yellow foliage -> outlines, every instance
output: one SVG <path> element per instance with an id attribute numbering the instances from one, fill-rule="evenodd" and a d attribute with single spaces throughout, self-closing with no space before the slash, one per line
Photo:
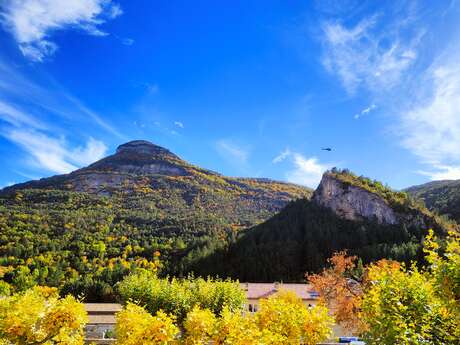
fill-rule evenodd
<path id="1" fill-rule="evenodd" d="M 195 345 L 206 344 L 211 339 L 215 332 L 216 322 L 217 321 L 215 316 L 210 310 L 206 309 L 202 309 L 196 305 L 188 314 L 184 322 L 184 327 L 186 332 L 185 343 L 187 345 Z"/>
<path id="2" fill-rule="evenodd" d="M 302 302 L 294 293 L 286 291 L 281 291 L 273 296 L 260 302 L 260 309 L 256 315 L 259 328 L 271 334 L 272 340 L 269 344 L 298 344 L 313 345 L 328 338 L 331 334 L 331 328 L 334 321 L 332 317 L 328 315 L 328 309 L 322 306 L 316 306 L 309 309 Z"/>
<path id="3" fill-rule="evenodd" d="M 240 310 L 233 312 L 225 306 L 219 318 L 209 310 L 195 306 L 187 315 L 183 323 L 183 332 L 181 337 L 178 327 L 174 325 L 175 319 L 160 311 L 155 316 L 151 316 L 142 307 L 129 303 L 117 316 L 116 334 L 120 345 L 142 345 L 167 344 L 202 345 L 212 343 L 216 345 L 281 345 L 292 344 L 313 345 L 325 340 L 331 335 L 331 328 L 333 324 L 333 318 L 329 316 L 327 307 L 317 306 L 308 309 L 297 296 L 293 293 L 283 291 L 265 300 L 261 300 L 261 310 L 255 314 L 242 314 Z"/>
<path id="4" fill-rule="evenodd" d="M 159 311 L 155 316 L 150 315 L 145 309 L 129 302 L 126 307 L 116 315 L 116 326 L 115 330 L 117 335 L 117 343 L 125 345 L 160 345 L 177 344 L 177 339 L 179 332 L 179 328 L 174 324 L 175 318 L 167 315 L 163 311 Z"/>
<path id="5" fill-rule="evenodd" d="M 257 326 L 255 318 L 251 315 L 244 316 L 240 313 L 233 313 L 226 307 L 225 307 L 220 318 L 217 323 L 217 332 L 213 339 L 215 345 L 258 345 L 261 337 L 262 333 Z"/>
<path id="6" fill-rule="evenodd" d="M 57 294 L 57 290 L 53 288 L 36 287 L 21 293 L 0 299 L 0 336 L 3 340 L 11 343 L 23 345 L 30 344 L 45 344 L 50 345 L 54 344 L 71 345 L 83 344 L 83 330 L 84 326 L 87 321 L 87 316 L 83 304 L 77 301 L 74 297 L 70 296 L 60 299 Z"/>

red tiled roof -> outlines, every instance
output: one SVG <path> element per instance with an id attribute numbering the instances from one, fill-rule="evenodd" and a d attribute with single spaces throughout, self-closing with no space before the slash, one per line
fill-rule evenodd
<path id="1" fill-rule="evenodd" d="M 280 290 L 286 290 L 291 291 L 295 293 L 303 300 L 312 300 L 317 299 L 317 294 L 312 290 L 312 286 L 308 284 L 299 284 L 301 283 L 294 284 L 272 283 L 241 283 L 241 287 L 246 291 L 246 295 L 248 299 L 257 299 L 266 298 Z"/>

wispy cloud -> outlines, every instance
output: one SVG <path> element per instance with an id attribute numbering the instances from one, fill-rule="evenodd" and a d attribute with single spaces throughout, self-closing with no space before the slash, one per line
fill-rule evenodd
<path id="1" fill-rule="evenodd" d="M 184 124 L 183 123 L 179 121 L 175 121 L 174 124 L 176 126 L 182 129 L 184 128 Z"/>
<path id="2" fill-rule="evenodd" d="M 3 130 L 2 135 L 23 148 L 29 155 L 29 163 L 40 169 L 55 173 L 67 173 L 77 169 L 78 167 L 87 165 L 101 158 L 105 155 L 107 148 L 105 144 L 90 137 L 84 148 L 79 146 L 71 148 L 64 138 L 55 138 L 44 133 L 32 130 L 22 129 Z"/>
<path id="3" fill-rule="evenodd" d="M 69 140 L 62 134 L 69 131 L 60 125 L 61 119 L 65 122 L 70 118 L 74 122 L 94 125 L 114 135 L 121 136 L 114 128 L 104 121 L 101 116 L 84 106 L 80 101 L 52 83 L 53 87 L 46 90 L 23 76 L 0 60 L 0 72 L 4 72 L 0 79 L 0 135 L 20 147 L 26 154 L 26 160 L 33 171 L 39 172 L 66 173 L 93 162 L 105 155 L 107 148 L 103 142 L 92 137 L 85 133 L 82 139 L 75 136 Z M 53 114 L 52 120 L 48 117 Z"/>
<path id="4" fill-rule="evenodd" d="M 354 115 L 354 119 L 358 119 L 368 114 L 372 111 L 376 109 L 377 107 L 374 103 L 369 106 L 365 108 L 358 113 Z"/>
<path id="5" fill-rule="evenodd" d="M 122 38 L 121 41 L 123 45 L 129 46 L 133 45 L 135 41 L 133 40 L 135 39 L 127 38 Z"/>
<path id="6" fill-rule="evenodd" d="M 249 155 L 249 150 L 237 144 L 231 140 L 223 139 L 217 141 L 216 146 L 217 151 L 225 158 L 228 159 L 235 160 L 240 163 L 246 163 L 248 159 Z"/>
<path id="7" fill-rule="evenodd" d="M 279 163 L 283 161 L 292 155 L 292 153 L 290 149 L 288 148 L 287 147 L 284 151 L 280 152 L 280 154 L 275 157 L 272 161 L 273 164 Z"/>
<path id="8" fill-rule="evenodd" d="M 408 110 L 401 113 L 400 129 L 402 136 L 402 144 L 421 159 L 425 163 L 433 167 L 432 172 L 423 172 L 432 179 L 449 178 L 460 178 L 460 67 L 456 61 L 441 61 L 433 65 L 427 72 L 424 78 L 420 81 L 421 85 L 429 85 L 430 92 L 421 86 L 419 98 Z"/>
<path id="9" fill-rule="evenodd" d="M 53 32 L 70 28 L 74 29 L 77 28 L 91 35 L 98 36 L 105 36 L 108 34 L 99 28 L 101 24 L 122 14 L 120 6 L 110 0 L 17 0 L 4 0 L 0 5 L 0 20 L 3 27 L 11 33 L 17 42 L 20 49 L 23 55 L 35 61 L 42 61 L 45 57 L 53 54 L 57 50 L 57 45 L 49 39 Z"/>
<path id="10" fill-rule="evenodd" d="M 294 152 L 287 148 L 272 160 L 272 163 L 277 164 L 287 160 L 291 163 L 291 169 L 286 172 L 286 179 L 290 182 L 307 186 L 314 188 L 318 185 L 324 172 L 329 169 L 332 165 L 320 163 L 316 157 L 310 157 L 308 158 L 298 152 Z"/>
<path id="11" fill-rule="evenodd" d="M 55 81 L 49 77 L 40 84 L 27 78 L 20 72 L 5 62 L 0 57 L 0 109 L 2 113 L 2 118 L 5 122 L 8 116 L 12 122 L 14 116 L 14 121 L 18 121 L 21 117 L 36 129 L 44 129 L 45 123 L 42 115 L 56 115 L 61 118 L 68 119 L 75 121 L 85 121 L 96 125 L 115 136 L 123 140 L 127 138 L 105 120 L 101 115 L 90 109 L 86 106 L 78 99 L 73 96 Z M 46 89 L 40 85 L 47 83 Z M 31 116 L 32 111 L 37 116 Z M 38 122 L 32 125 L 31 121 Z M 36 119 L 41 116 L 40 120 Z"/>
<path id="12" fill-rule="evenodd" d="M 349 95 L 353 95 L 360 87 L 373 98 L 379 100 L 379 109 L 387 114 L 387 118 L 392 120 L 389 126 L 401 145 L 417 157 L 424 168 L 418 172 L 433 179 L 460 178 L 460 68 L 457 61 L 460 53 L 459 25 L 451 26 L 449 31 L 456 30 L 456 34 L 443 32 L 449 25 L 434 28 L 429 24 L 434 21 L 442 23 L 449 21 L 457 23 L 459 3 L 451 2 L 445 6 L 439 6 L 436 11 L 417 11 L 417 6 L 410 6 L 415 2 L 410 2 L 397 7 L 404 16 L 385 15 L 382 11 L 358 22 L 355 26 L 347 26 L 339 22 L 325 21 L 323 25 L 323 65 L 332 73 L 336 75 Z M 371 106 L 356 114 L 354 118 L 359 118 L 375 109 Z M 436 49 L 433 49 L 432 37 L 436 37 Z"/>
<path id="13" fill-rule="evenodd" d="M 327 21 L 322 24 L 324 52 L 322 62 L 328 71 L 339 76 L 348 93 L 354 94 L 360 86 L 373 89 L 388 89 L 398 84 L 405 71 L 413 64 L 417 57 L 416 47 L 424 33 L 422 29 L 417 30 L 416 34 L 409 39 L 403 39 L 396 23 L 391 23 L 392 27 L 386 28 L 382 31 L 377 29 L 379 16 L 375 15 L 364 19 L 354 26 L 348 26 L 336 21 Z"/>

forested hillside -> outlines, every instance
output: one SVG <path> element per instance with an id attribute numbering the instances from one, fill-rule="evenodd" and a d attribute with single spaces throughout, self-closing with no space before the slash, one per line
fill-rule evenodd
<path id="1" fill-rule="evenodd" d="M 434 214 L 403 192 L 395 192 L 376 181 L 357 176 L 347 171 L 334 170 L 324 175 L 323 180 L 312 199 L 304 199 L 291 202 L 285 209 L 266 222 L 239 234 L 238 239 L 225 250 L 221 250 L 199 262 L 194 268 L 202 274 L 226 274 L 244 281 L 303 281 L 305 272 L 317 272 L 325 266 L 327 260 L 334 252 L 346 249 L 350 254 L 357 255 L 365 264 L 385 257 L 409 263 L 412 259 L 423 263 L 422 241 L 431 227 L 441 237 L 446 235 L 448 230 L 458 229 L 456 224 Z M 364 192 L 374 197 L 389 208 L 388 212 L 393 212 L 395 222 L 387 223 L 379 221 L 376 217 L 357 217 L 355 213 L 362 207 L 366 210 L 374 206 L 366 204 L 353 204 L 354 193 L 361 197 Z M 341 208 L 334 210 L 323 205 L 320 199 L 326 182 L 332 179 L 340 186 L 340 190 L 331 191 L 335 203 L 342 198 L 344 202 L 339 204 Z M 345 215 L 350 215 L 349 210 L 353 210 L 353 219 L 347 219 Z M 220 263 L 219 268 L 214 264 Z"/>
<path id="2" fill-rule="evenodd" d="M 420 185 L 411 187 L 406 190 L 410 195 L 423 201 L 430 210 L 434 210 L 441 214 L 444 214 L 460 223 L 460 180 L 446 180 L 444 181 L 435 181 Z"/>
<path id="3" fill-rule="evenodd" d="M 0 198 L 0 236 L 1 274 L 6 281 L 22 289 L 35 284 L 58 286 L 77 295 L 84 293 L 88 300 L 113 299 L 113 285 L 135 267 L 155 267 L 161 254 L 162 274 L 182 275 L 190 271 L 189 265 L 225 245 L 241 230 L 266 220 L 293 199 L 309 196 L 312 192 L 304 187 L 262 179 L 247 179 L 229 178 L 191 165 L 165 149 L 144 141 L 135 141 L 120 146 L 115 154 L 73 173 L 12 186 L 2 191 Z"/>
<path id="4" fill-rule="evenodd" d="M 319 271 L 334 251 L 347 249 L 367 262 L 382 258 L 391 258 L 408 262 L 413 259 L 421 261 L 421 242 L 430 227 L 442 236 L 457 225 L 438 216 L 403 192 L 395 192 L 378 182 L 343 171 L 333 170 L 325 174 L 320 185 L 313 195 L 309 189 L 295 185 L 261 179 L 230 178 L 191 165 L 165 149 L 144 141 L 135 141 L 120 146 L 115 154 L 75 172 L 9 187 L 0 192 L 0 275 L 8 284 L 21 289 L 37 284 L 60 287 L 61 291 L 85 296 L 88 301 L 113 300 L 115 284 L 136 267 L 155 269 L 160 266 L 160 275 L 182 276 L 187 274 L 228 276 L 245 281 L 302 281 L 304 273 Z"/>

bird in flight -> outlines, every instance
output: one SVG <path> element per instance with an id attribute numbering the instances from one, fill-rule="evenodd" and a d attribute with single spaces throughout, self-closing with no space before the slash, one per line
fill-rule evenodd
<path id="1" fill-rule="evenodd" d="M 322 148 L 322 150 L 331 152 L 332 150 L 333 149 L 328 147 L 326 148 Z"/>

